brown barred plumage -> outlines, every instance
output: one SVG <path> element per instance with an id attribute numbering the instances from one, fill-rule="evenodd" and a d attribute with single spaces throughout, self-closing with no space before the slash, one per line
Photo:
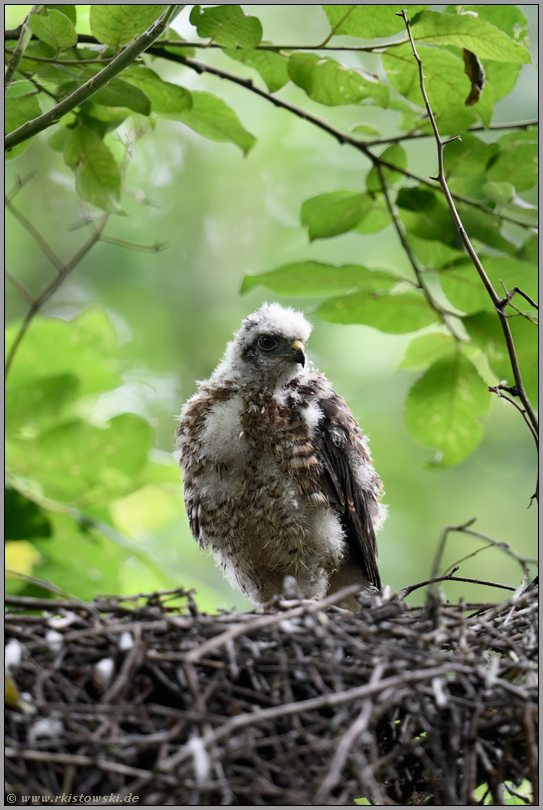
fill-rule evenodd
<path id="1" fill-rule="evenodd" d="M 210 548 L 232 584 L 240 588 L 255 606 L 281 592 L 285 575 L 294 575 L 305 598 L 318 598 L 354 582 L 362 589 L 380 588 L 375 533 L 385 514 L 380 502 L 382 484 L 372 465 L 367 442 L 344 400 L 338 396 L 322 373 L 304 368 L 303 345 L 312 329 L 301 313 L 274 304 L 266 305 L 245 320 L 218 368 L 184 407 L 177 433 L 180 465 L 183 471 L 185 502 L 192 534 L 203 548 Z"/>

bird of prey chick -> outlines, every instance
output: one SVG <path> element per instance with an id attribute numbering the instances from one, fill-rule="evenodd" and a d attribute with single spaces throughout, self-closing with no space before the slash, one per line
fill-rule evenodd
<path id="1" fill-rule="evenodd" d="M 345 401 L 336 393 L 324 375 L 307 367 L 305 349 L 312 327 L 301 313 L 274 303 L 264 305 L 245 319 L 211 378 L 199 384 L 198 392 L 183 407 L 177 434 L 178 458 L 183 474 L 185 504 L 192 533 L 202 548 L 210 548 L 230 583 L 239 588 L 256 607 L 282 592 L 284 576 L 294 576 L 305 598 L 321 598 L 351 583 L 366 591 L 380 590 L 375 532 L 384 518 L 386 508 L 379 504 L 383 484 L 372 465 L 367 442 Z"/>

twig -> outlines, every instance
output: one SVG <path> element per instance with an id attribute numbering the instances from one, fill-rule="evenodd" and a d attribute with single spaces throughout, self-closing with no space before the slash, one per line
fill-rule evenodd
<path id="1" fill-rule="evenodd" d="M 321 44 L 320 47 L 324 48 L 336 33 L 336 32 L 350 15 L 356 7 L 355 5 L 347 6 L 347 11 L 336 24 L 331 30 L 328 35 Z"/>
<path id="2" fill-rule="evenodd" d="M 75 66 L 87 64 L 111 64 L 114 57 L 103 58 L 99 53 L 94 59 L 60 59 L 56 57 L 49 57 L 37 56 L 33 54 L 27 54 L 26 57 L 27 60 L 39 63 L 62 65 Z M 4 48 L 6 53 L 14 53 L 10 48 Z M 40 87 L 40 90 L 46 92 L 44 87 Z"/>
<path id="3" fill-rule="evenodd" d="M 4 83 L 6 92 L 12 80 L 16 70 L 32 37 L 32 32 L 29 26 L 29 22 L 31 14 L 39 14 L 43 9 L 43 5 L 34 5 L 20 27 L 16 45 L 12 52 L 12 54 L 6 69 Z"/>
<path id="4" fill-rule="evenodd" d="M 416 259 L 405 235 L 398 216 L 392 204 L 389 193 L 382 166 L 379 162 L 375 162 L 374 164 L 385 200 L 395 229 L 403 249 L 412 267 L 418 282 L 419 287 L 424 293 L 430 305 L 434 310 L 451 333 L 457 340 L 462 339 L 451 324 L 447 316 L 453 314 L 445 310 L 434 300 L 425 283 L 424 276 L 419 267 Z"/>
<path id="5" fill-rule="evenodd" d="M 293 45 L 261 43 L 256 46 L 254 50 L 277 52 L 278 51 L 300 51 L 315 50 L 357 52 L 372 52 L 405 44 L 408 40 L 404 39 L 396 41 L 369 46 L 329 46 L 321 44 L 309 45 Z M 223 49 L 225 47 L 215 42 L 209 42 L 182 40 L 167 40 L 162 47 L 177 48 Z M 94 36 L 85 34 L 78 34 L 78 44 L 102 44 Z M 21 25 L 17 28 L 4 30 L 4 40 L 16 40 L 20 33 Z M 245 50 L 241 47 L 236 46 L 231 50 Z M 32 39 L 37 39 L 36 35 L 32 35 Z"/>
<path id="6" fill-rule="evenodd" d="M 510 304 L 511 300 L 516 293 L 524 297 L 527 302 L 538 311 L 538 304 L 529 296 L 525 293 L 517 286 L 513 287 L 508 293 L 502 280 L 502 285 L 503 285 L 506 292 L 506 296 L 497 303 L 495 307 L 498 312 L 503 312 L 506 306 Z"/>
<path id="7" fill-rule="evenodd" d="M 58 276 L 31 306 L 15 338 L 7 355 L 5 367 L 5 378 L 6 380 L 18 348 L 32 321 L 42 307 L 53 294 L 65 279 L 80 262 L 99 239 L 109 217 L 109 213 L 102 217 L 102 218 L 91 237 L 66 265 L 60 269 Z"/>
<path id="8" fill-rule="evenodd" d="M 356 719 L 347 730 L 342 737 L 336 750 L 327 774 L 320 786 L 312 804 L 321 805 L 337 784 L 341 777 L 342 770 L 355 742 L 366 729 L 370 721 L 374 703 L 368 699 L 364 701 L 362 709 Z M 378 663 L 375 668 L 370 679 L 370 684 L 378 683 L 385 669 L 384 663 Z M 375 785 L 372 790 L 373 796 L 380 806 L 384 803 L 379 788 L 375 794 Z"/>
<path id="9" fill-rule="evenodd" d="M 5 273 L 6 277 L 25 299 L 32 305 L 36 304 L 36 300 L 34 297 L 22 282 L 18 279 L 6 268 Z"/>
<path id="10" fill-rule="evenodd" d="M 127 249 L 133 250 L 144 253 L 157 253 L 165 250 L 168 246 L 168 242 L 157 242 L 153 245 L 141 245 L 124 240 L 111 237 L 101 236 L 100 241 L 109 244 Z"/>
<path id="11" fill-rule="evenodd" d="M 355 700 L 369 697 L 400 686 L 405 686 L 444 676 L 451 670 L 470 671 L 468 667 L 448 665 L 408 672 L 382 680 L 375 684 L 366 684 L 343 691 L 322 695 L 318 697 L 292 703 L 280 705 L 258 711 L 238 715 L 229 720 L 211 734 L 204 735 L 203 741 L 206 746 L 225 737 L 230 737 L 237 729 L 280 717 L 293 715 L 319 708 L 338 706 Z M 160 771 L 171 771 L 186 759 L 192 755 L 190 748 L 184 746 L 179 752 L 161 761 L 157 766 Z"/>
<path id="12" fill-rule="evenodd" d="M 361 587 L 355 585 L 350 585 L 321 600 L 310 601 L 289 611 L 256 618 L 251 622 L 243 625 L 238 625 L 226 631 L 220 635 L 207 641 L 186 654 L 185 660 L 192 663 L 197 661 L 208 652 L 226 644 L 241 635 L 300 616 L 322 610 L 330 605 L 335 604 L 359 592 Z"/>
<path id="13" fill-rule="evenodd" d="M 533 427 L 527 416 L 526 411 L 522 408 L 510 397 L 503 393 L 504 389 L 508 388 L 502 384 L 498 384 L 499 385 L 487 387 L 487 391 L 497 394 L 498 397 L 505 400 L 514 406 L 521 414 L 529 428 L 534 438 L 536 444 L 536 448 L 538 448 L 538 434 Z"/>
<path id="14" fill-rule="evenodd" d="M 8 605 L 26 610 L 52 610 L 56 611 L 65 610 L 89 610 L 89 604 L 83 601 L 71 600 L 65 600 L 43 599 L 36 597 L 28 597 L 6 594 L 4 600 L 6 605 Z M 133 609 L 120 607 L 108 601 L 101 601 L 92 603 L 92 609 L 102 613 L 110 613 L 114 610 L 122 613 L 133 614 Z"/>
<path id="15" fill-rule="evenodd" d="M 404 10 L 397 15 L 403 18 L 409 38 L 414 56 L 418 64 L 420 85 L 422 94 L 436 140 L 438 156 L 438 173 L 437 177 L 449 206 L 453 219 L 466 249 L 489 295 L 495 306 L 500 303 L 500 299 L 491 282 L 464 228 L 447 183 L 444 170 L 444 145 L 454 139 L 442 141 L 434 117 L 427 95 L 425 86 L 422 60 L 419 56 L 413 38 L 407 12 Z M 538 420 L 534 409 L 526 393 L 510 327 L 506 315 L 498 309 L 498 314 L 504 335 L 511 366 L 520 397 L 534 430 L 538 432 Z"/>
<path id="16" fill-rule="evenodd" d="M 63 272 L 64 264 L 62 261 L 50 247 L 47 242 L 28 219 L 21 213 L 11 200 L 10 194 L 5 197 L 6 207 L 34 239 L 37 243 L 45 255 L 56 269 L 59 274 Z"/>
<path id="17" fill-rule="evenodd" d="M 448 535 L 451 532 L 455 532 L 467 534 L 478 538 L 496 547 L 501 549 L 520 564 L 525 575 L 527 573 L 527 563 L 537 564 L 537 560 L 519 555 L 511 549 L 507 543 L 497 541 L 490 537 L 481 533 L 475 531 L 470 528 L 475 522 L 477 518 L 474 518 L 461 525 L 451 526 L 445 527 L 441 534 L 434 559 L 431 579 L 436 580 Z"/>
<path id="18" fill-rule="evenodd" d="M 123 70 L 133 63 L 137 57 L 162 35 L 184 6 L 175 4 L 168 7 L 159 18 L 145 32 L 129 45 L 102 70 L 82 85 L 73 93 L 50 110 L 34 119 L 27 122 L 9 134 L 5 138 L 5 149 L 8 150 L 39 133 L 57 121 L 64 115 L 83 103 Z"/>
<path id="19" fill-rule="evenodd" d="M 464 582 L 509 590 L 514 592 L 516 589 L 515 587 L 495 582 L 471 578 L 453 576 L 458 569 L 457 565 L 450 574 L 420 582 L 410 586 L 406 586 L 399 591 L 397 596 L 398 602 L 404 599 L 414 591 L 422 587 L 439 582 L 448 581 L 455 581 Z"/>
<path id="20" fill-rule="evenodd" d="M 148 779 L 156 778 L 156 774 L 150 771 L 147 771 L 100 758 L 63 753 L 52 753 L 44 751 L 21 749 L 10 747 L 5 748 L 5 755 L 7 759 L 19 758 L 36 762 L 46 762 L 87 767 L 92 766 L 98 767 L 105 771 Z"/>
<path id="21" fill-rule="evenodd" d="M 19 175 L 15 184 L 11 191 L 5 196 L 5 202 L 6 204 L 12 201 L 26 184 L 30 182 L 36 175 L 36 171 L 30 171 L 26 176 L 22 178 Z"/>
<path id="22" fill-rule="evenodd" d="M 386 138 L 380 138 L 365 141 L 366 146 L 376 146 L 384 144 L 399 143 L 403 141 L 431 137 L 435 137 L 433 132 L 419 132 L 412 130 L 402 135 Z M 492 124 L 485 126 L 478 124 L 469 127 L 468 132 L 515 129 L 526 129 L 539 124 L 538 119 L 534 119 L 523 122 L 519 122 Z"/>
<path id="23" fill-rule="evenodd" d="M 371 161 L 374 166 L 378 164 L 426 186 L 434 190 L 441 190 L 438 186 L 428 180 L 391 163 L 374 154 L 368 147 L 368 143 L 348 135 L 333 127 L 329 123 L 282 99 L 256 86 L 251 79 L 245 79 L 221 69 L 205 64 L 179 54 L 165 53 L 160 46 L 153 46 L 146 51 L 151 54 L 179 64 L 185 65 L 199 74 L 208 73 L 224 80 L 237 84 L 267 100 L 275 106 L 287 110 L 303 120 L 323 130 L 333 137 L 342 145 L 346 144 L 360 151 Z M 480 210 L 484 210 L 480 203 L 456 193 L 452 193 L 453 199 Z M 528 228 L 528 223 L 523 223 L 493 210 L 487 212 L 496 217 Z"/>

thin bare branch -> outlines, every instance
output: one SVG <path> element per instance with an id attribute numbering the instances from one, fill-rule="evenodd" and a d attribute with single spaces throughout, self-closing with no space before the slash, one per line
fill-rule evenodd
<path id="1" fill-rule="evenodd" d="M 5 273 L 6 277 L 19 292 L 31 305 L 35 305 L 36 301 L 34 297 L 22 282 L 18 279 L 6 268 Z"/>
<path id="2" fill-rule="evenodd" d="M 5 371 L 5 379 L 7 379 L 10 369 L 19 346 L 30 325 L 37 314 L 46 302 L 54 293 L 66 278 L 75 268 L 96 243 L 100 238 L 102 232 L 105 227 L 110 214 L 105 214 L 94 230 L 93 234 L 82 247 L 73 257 L 67 265 L 61 267 L 57 276 L 49 286 L 31 306 L 20 327 L 11 346 L 6 358 Z"/>
<path id="3" fill-rule="evenodd" d="M 45 239 L 28 219 L 24 216 L 14 204 L 8 195 L 5 200 L 6 206 L 10 212 L 20 223 L 36 242 L 44 254 L 54 266 L 59 274 L 63 272 L 64 264 L 62 261 L 51 248 Z"/>
<path id="4" fill-rule="evenodd" d="M 538 449 L 538 434 L 534 429 L 530 421 L 527 416 L 526 411 L 522 408 L 510 397 L 503 393 L 503 391 L 509 388 L 501 383 L 496 386 L 488 386 L 487 391 L 497 394 L 498 397 L 505 400 L 511 404 L 520 412 L 533 435 L 536 446 Z"/>
<path id="5" fill-rule="evenodd" d="M 402 602 L 406 597 L 416 590 L 426 586 L 440 582 L 449 581 L 457 581 L 509 590 L 514 592 L 516 589 L 515 587 L 496 582 L 477 579 L 464 577 L 457 577 L 453 574 L 459 569 L 457 565 L 450 573 L 443 576 L 423 581 L 410 586 L 406 586 L 399 591 L 397 599 Z"/>
<path id="6" fill-rule="evenodd" d="M 529 296 L 524 292 L 517 286 L 513 287 L 508 293 L 503 281 L 501 282 L 506 292 L 506 296 L 497 303 L 495 307 L 499 312 L 503 312 L 506 306 L 510 304 L 513 297 L 517 293 L 523 297 L 532 307 L 538 310 L 538 303 L 536 302 Z"/>
<path id="7" fill-rule="evenodd" d="M 470 535 L 482 540 L 502 550 L 520 564 L 525 575 L 528 563 L 537 565 L 537 560 L 519 555 L 511 549 L 508 543 L 498 541 L 484 534 L 472 530 L 471 527 L 475 522 L 477 518 L 474 518 L 464 524 L 458 525 L 453 525 L 445 527 L 441 534 L 434 559 L 431 579 L 436 580 L 440 566 L 447 538 L 449 533 L 454 532 L 462 533 Z"/>
<path id="8" fill-rule="evenodd" d="M 470 257 L 484 286 L 495 306 L 500 305 L 500 298 L 494 288 L 464 228 L 447 183 L 444 170 L 444 143 L 441 139 L 432 109 L 429 102 L 425 86 L 422 60 L 418 54 L 412 34 L 407 12 L 403 10 L 399 15 L 403 18 L 409 38 L 414 56 L 418 64 L 420 88 L 434 133 L 437 146 L 438 168 L 438 179 L 464 246 Z M 519 396 L 523 404 L 533 428 L 538 433 L 538 421 L 536 413 L 526 393 L 510 326 L 507 317 L 498 308 L 498 314 L 505 339 L 510 362 Z"/>
<path id="9" fill-rule="evenodd" d="M 387 138 L 379 138 L 365 141 L 366 146 L 374 146 L 393 143 L 400 143 L 404 141 L 415 140 L 422 138 L 435 137 L 433 132 L 419 132 L 415 129 L 398 136 Z M 473 132 L 482 131 L 526 129 L 538 125 L 538 119 L 534 119 L 521 122 L 493 124 L 486 126 L 479 124 L 471 126 L 467 131 L 471 133 Z"/>
<path id="10" fill-rule="evenodd" d="M 254 50 L 275 52 L 286 51 L 307 51 L 318 50 L 344 52 L 373 52 L 395 47 L 405 44 L 408 40 L 404 39 L 399 41 L 387 42 L 369 46 L 358 46 L 354 45 L 348 46 L 331 46 L 320 44 L 311 45 L 297 44 L 280 44 L 260 43 Z M 172 48 L 216 49 L 221 49 L 225 47 L 215 42 L 192 41 L 186 40 L 168 40 L 163 43 L 158 43 L 164 47 Z M 78 34 L 78 44 L 101 44 L 94 36 L 85 34 Z M 21 26 L 17 28 L 4 30 L 4 40 L 16 40 L 20 34 Z M 232 50 L 243 50 L 243 48 L 236 46 Z M 31 39 L 38 39 L 34 34 Z"/>
<path id="11" fill-rule="evenodd" d="M 157 253 L 165 250 L 168 246 L 168 242 L 157 242 L 152 245 L 141 245 L 124 240 L 111 237 L 101 236 L 100 241 L 105 243 L 139 252 L 148 253 Z"/>
<path id="12" fill-rule="evenodd" d="M 404 251 L 412 267 L 418 282 L 419 287 L 424 293 L 428 302 L 454 337 L 458 340 L 465 340 L 455 329 L 450 320 L 449 315 L 454 317 L 454 313 L 450 313 L 438 304 L 431 294 L 426 284 L 424 276 L 410 247 L 399 217 L 392 203 L 388 190 L 388 186 L 385 179 L 383 169 L 380 163 L 376 161 L 375 167 L 386 203 L 395 229 Z"/>

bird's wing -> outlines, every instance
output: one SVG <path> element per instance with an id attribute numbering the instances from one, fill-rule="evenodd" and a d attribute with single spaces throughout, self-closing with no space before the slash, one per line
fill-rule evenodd
<path id="1" fill-rule="evenodd" d="M 318 402 L 324 416 L 317 431 L 319 439 L 319 456 L 334 507 L 340 516 L 353 560 L 361 566 L 369 582 L 380 589 L 381 583 L 377 565 L 377 550 L 373 518 L 377 514 L 379 494 L 382 485 L 372 466 L 369 452 L 359 427 L 344 400 L 333 392 L 325 397 L 319 397 Z"/>

